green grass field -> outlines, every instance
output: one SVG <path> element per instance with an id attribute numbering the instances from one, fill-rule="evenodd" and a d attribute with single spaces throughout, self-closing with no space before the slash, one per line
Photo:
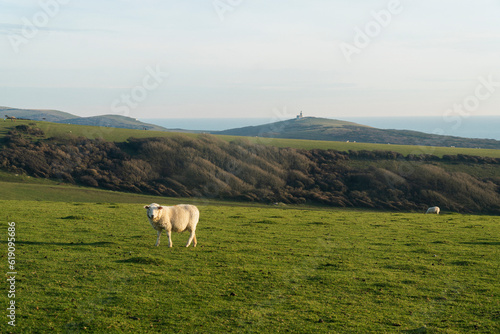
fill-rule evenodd
<path id="1" fill-rule="evenodd" d="M 451 214 L 435 215 L 304 207 L 245 206 L 201 200 L 191 200 L 200 208 L 201 218 L 197 232 L 198 248 L 184 248 L 188 234 L 173 234 L 173 248 L 169 250 L 165 234 L 159 247 L 154 247 L 156 236 L 148 222 L 142 206 L 153 201 L 165 204 L 180 202 L 164 198 L 96 191 L 89 196 L 86 188 L 71 188 L 51 195 L 52 201 L 20 200 L 23 193 L 47 193 L 52 184 L 21 184 L 22 188 L 9 200 L 0 200 L 0 209 L 3 250 L 0 254 L 3 271 L 7 274 L 7 242 L 8 222 L 15 222 L 16 243 L 16 328 L 7 325 L 7 285 L 0 295 L 3 313 L 0 329 L 3 333 L 275 333 L 492 333 L 500 331 L 499 242 L 500 228 L 498 217 Z"/>
<path id="2" fill-rule="evenodd" d="M 269 138 L 228 136 L 223 135 L 217 135 L 221 140 L 231 141 L 244 138 L 256 143 L 280 147 L 289 147 L 303 149 L 332 149 L 340 151 L 352 151 L 368 150 L 395 151 L 404 155 L 413 154 L 417 155 L 424 154 L 431 154 L 441 157 L 444 155 L 455 155 L 459 154 L 500 158 L 500 150 L 490 149 L 463 148 L 399 145 L 360 143 L 354 143 L 327 141 Z M 74 125 L 35 121 L 20 121 L 14 122 L 6 121 L 0 122 L 0 137 L 4 135 L 11 129 L 20 124 L 35 124 L 45 132 L 47 137 L 72 135 L 75 136 L 82 136 L 93 139 L 100 138 L 116 142 L 122 142 L 131 137 L 141 138 L 156 137 L 167 137 L 180 135 L 176 132 L 148 131 L 90 126 Z M 181 135 L 195 137 L 199 134 L 188 133 L 184 133 Z"/>

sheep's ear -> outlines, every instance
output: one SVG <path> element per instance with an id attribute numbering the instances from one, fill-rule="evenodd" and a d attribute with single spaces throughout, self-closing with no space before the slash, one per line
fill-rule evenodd
<path id="1" fill-rule="evenodd" d="M 149 209 L 151 207 L 147 205 L 143 207 L 146 209 Z"/>
<path id="2" fill-rule="evenodd" d="M 161 206 L 159 206 L 158 209 L 160 209 L 160 210 L 164 208 Z"/>

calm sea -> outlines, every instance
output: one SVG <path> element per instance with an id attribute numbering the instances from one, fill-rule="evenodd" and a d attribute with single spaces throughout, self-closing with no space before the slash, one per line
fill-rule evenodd
<path id="1" fill-rule="evenodd" d="M 458 117 L 446 119 L 442 117 L 364 117 L 342 118 L 344 120 L 383 129 L 411 130 L 429 133 L 470 138 L 483 138 L 500 140 L 500 116 L 472 116 L 467 118 L 460 118 Z M 176 119 L 156 118 L 154 119 L 140 119 L 141 121 L 162 126 L 169 129 L 203 130 L 208 131 L 217 131 L 248 126 L 261 125 L 277 121 L 266 118 L 211 118 L 189 119 Z"/>

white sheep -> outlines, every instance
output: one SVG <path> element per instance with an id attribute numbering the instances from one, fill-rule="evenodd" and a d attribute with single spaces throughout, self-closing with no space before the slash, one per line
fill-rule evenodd
<path id="1" fill-rule="evenodd" d="M 429 207 L 426 213 L 426 214 L 429 213 L 434 213 L 439 214 L 440 212 L 440 208 L 436 206 L 432 207 Z"/>
<path id="2" fill-rule="evenodd" d="M 194 247 L 196 247 L 197 243 L 195 232 L 197 224 L 199 220 L 199 211 L 196 206 L 183 204 L 174 206 L 163 206 L 153 203 L 144 207 L 147 211 L 147 215 L 150 223 L 157 232 L 157 240 L 155 246 L 159 246 L 162 229 L 166 231 L 169 239 L 169 247 L 172 247 L 171 232 L 177 232 L 190 231 L 190 236 L 186 245 L 187 248 L 194 239 Z"/>

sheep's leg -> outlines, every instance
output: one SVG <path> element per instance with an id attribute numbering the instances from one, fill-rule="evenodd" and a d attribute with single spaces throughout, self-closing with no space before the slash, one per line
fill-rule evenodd
<path id="1" fill-rule="evenodd" d="M 189 246 L 194 239 L 194 243 L 193 245 L 195 248 L 197 243 L 196 239 L 195 232 L 194 230 L 192 231 L 191 232 L 190 236 L 186 245 L 186 247 L 190 247 Z"/>
<path id="2" fill-rule="evenodd" d="M 159 246 L 160 242 L 161 230 L 158 230 L 157 233 L 157 240 L 155 246 Z"/>
<path id="3" fill-rule="evenodd" d="M 169 240 L 169 245 L 170 249 L 172 247 L 171 232 L 172 231 L 167 231 L 167 235 Z"/>

